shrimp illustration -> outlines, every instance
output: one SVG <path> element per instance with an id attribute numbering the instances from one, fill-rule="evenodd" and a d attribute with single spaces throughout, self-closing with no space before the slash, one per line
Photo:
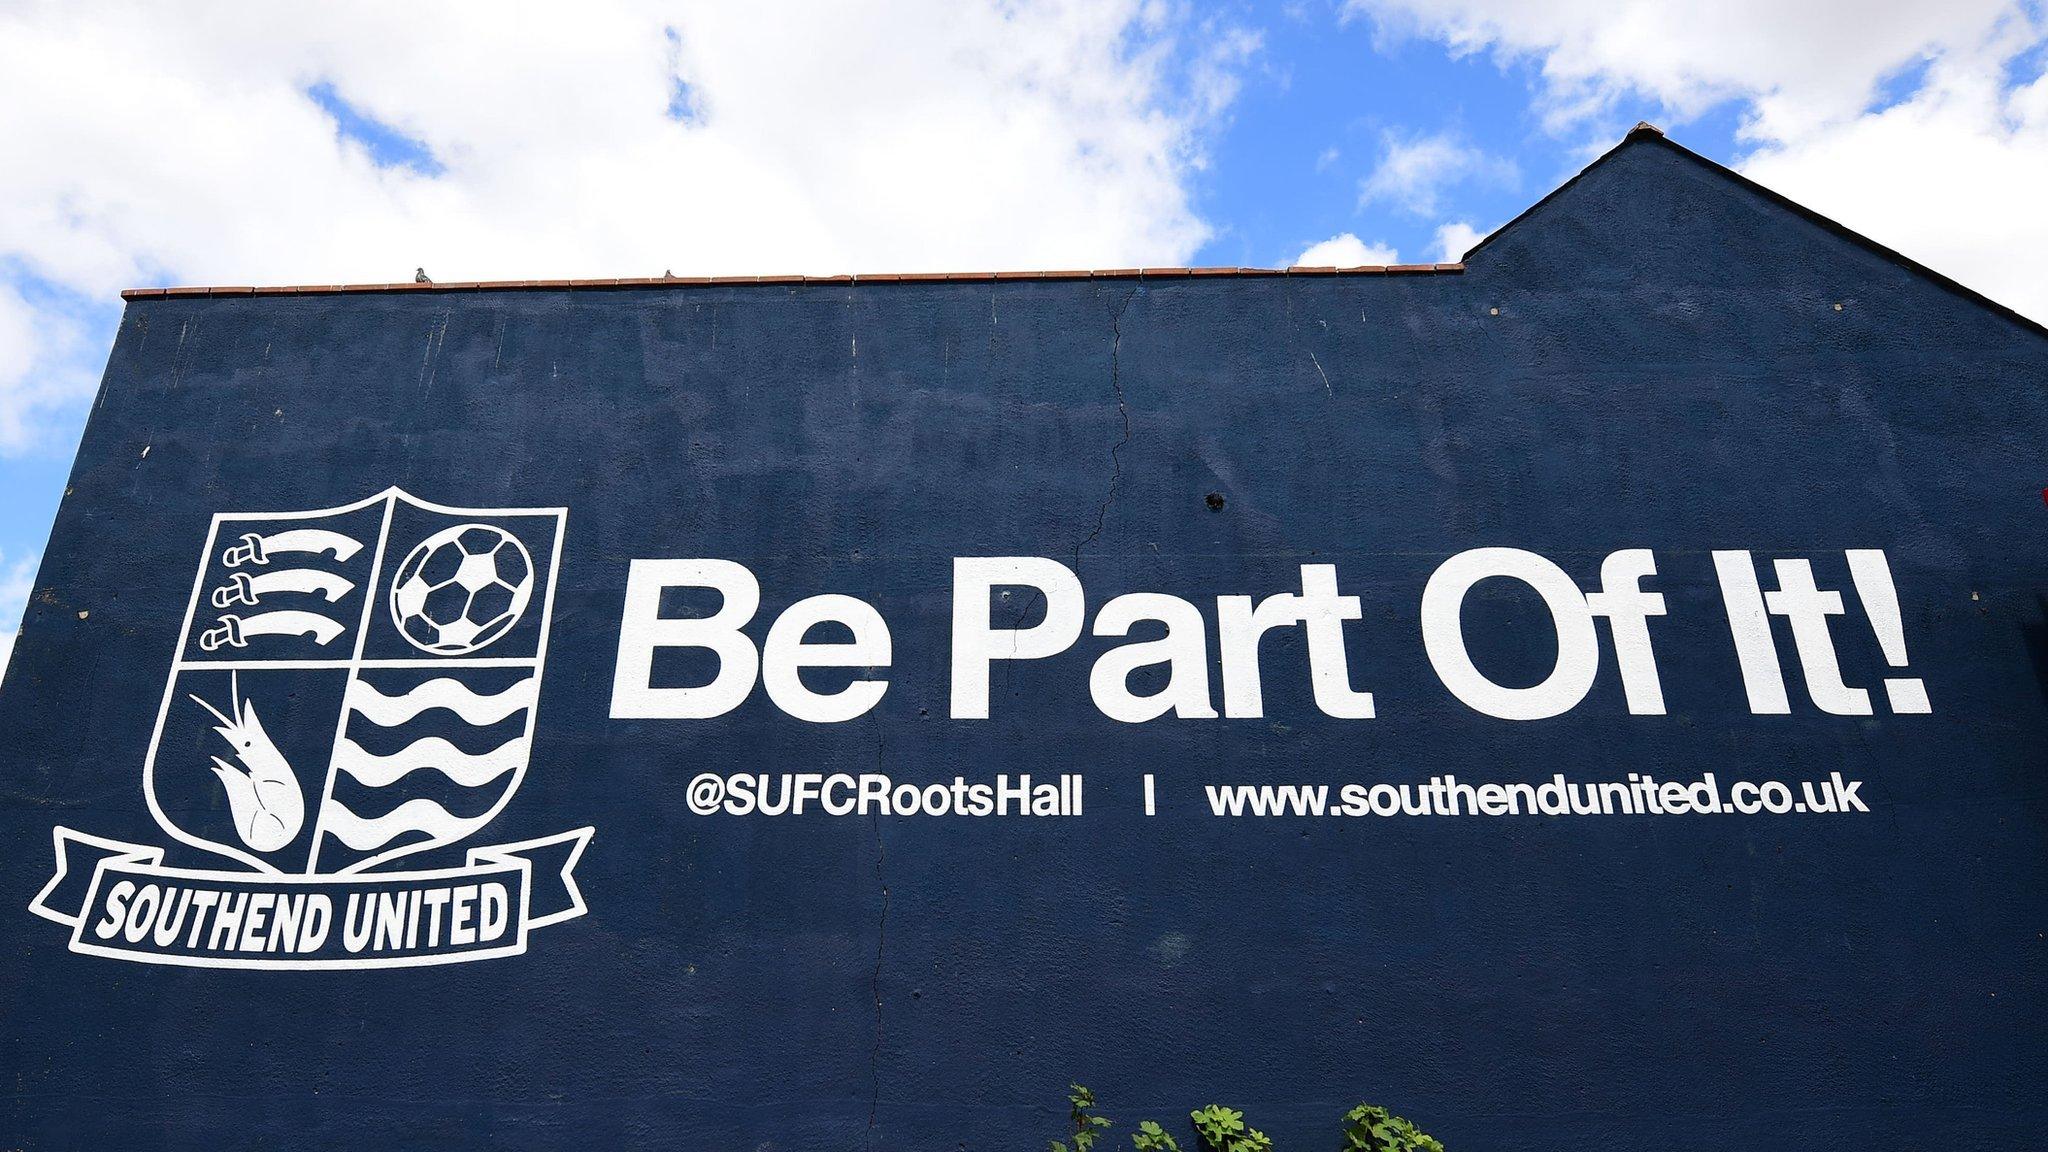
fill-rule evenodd
<path id="1" fill-rule="evenodd" d="M 293 841 L 304 824 L 304 797 L 293 769 L 266 732 L 251 702 L 239 694 L 238 673 L 231 673 L 231 717 L 195 695 L 189 697 L 220 722 L 213 730 L 229 743 L 238 762 L 234 765 L 215 755 L 211 768 L 225 788 L 235 827 L 243 842 L 258 852 L 277 851 Z"/>

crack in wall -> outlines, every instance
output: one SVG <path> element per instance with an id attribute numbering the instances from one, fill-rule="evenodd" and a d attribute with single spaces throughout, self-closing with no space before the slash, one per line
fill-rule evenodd
<path id="1" fill-rule="evenodd" d="M 880 1087 L 879 1066 L 884 1033 L 881 983 L 886 941 L 886 928 L 890 902 L 890 895 L 885 876 L 886 853 L 880 826 L 880 813 L 871 813 L 871 823 L 875 836 L 875 856 L 874 875 L 881 892 L 881 905 L 878 920 L 875 959 L 870 980 L 874 1009 L 874 1035 L 870 1058 L 870 1108 L 865 1136 L 865 1145 L 872 1149 L 875 1128 L 878 1116 Z M 886 737 L 877 737 L 877 772 L 886 772 L 885 751 Z"/>
<path id="2" fill-rule="evenodd" d="M 1078 574 L 1081 553 L 1085 547 L 1098 539 L 1105 527 L 1107 513 L 1121 487 L 1121 451 L 1131 440 L 1131 422 L 1120 374 L 1121 320 L 1139 289 L 1135 285 L 1125 295 L 1112 317 L 1111 383 L 1115 398 L 1121 427 L 1121 436 L 1110 448 L 1112 472 L 1105 494 L 1099 506 L 1093 528 L 1073 549 L 1074 568 Z"/>
<path id="3" fill-rule="evenodd" d="M 1132 300 L 1141 288 L 1134 285 L 1123 297 L 1111 318 L 1112 337 L 1110 382 L 1116 401 L 1121 428 L 1120 438 L 1110 447 L 1112 471 L 1107 490 L 1099 506 L 1094 526 L 1072 549 L 1073 568 L 1078 575 L 1080 556 L 1085 547 L 1096 540 L 1104 530 L 1107 512 L 1120 490 L 1121 474 L 1120 452 L 1131 440 L 1131 423 L 1120 374 L 1121 321 Z M 1042 599 L 1042 592 L 1034 587 L 1030 596 L 1019 605 L 1011 620 L 1010 628 L 1013 632 L 1021 626 Z"/>

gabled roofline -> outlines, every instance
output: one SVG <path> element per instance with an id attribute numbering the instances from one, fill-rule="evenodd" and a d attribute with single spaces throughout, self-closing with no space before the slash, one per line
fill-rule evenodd
<path id="1" fill-rule="evenodd" d="M 1669 139 L 1662 130 L 1646 121 L 1639 122 L 1616 144 L 1563 184 L 1493 230 L 1462 254 L 1467 261 L 1553 200 L 1565 194 L 1577 182 L 1631 145 L 1655 143 L 1777 206 L 1851 242 L 1882 259 L 1930 281 L 1940 287 L 2014 321 L 2040 335 L 2048 336 L 2048 326 L 1753 180 L 1728 167 Z"/>
<path id="2" fill-rule="evenodd" d="M 1461 273 L 1463 263 L 1430 264 L 1341 267 L 1325 266 L 1293 266 L 1282 268 L 1214 267 L 1166 267 L 1095 270 L 882 274 L 819 276 L 792 275 L 495 281 L 269 286 L 164 287 L 125 289 L 120 296 L 125 300 L 171 297 L 216 297 L 418 292 L 436 293 L 515 290 L 560 290 L 672 288 L 743 285 L 848 285 L 938 282 L 1057 281 L 1104 279 L 1144 279 L 1153 280 L 1228 277 L 1345 276 L 1396 276 Z"/>
<path id="3" fill-rule="evenodd" d="M 178 297 L 286 296 L 371 293 L 634 289 L 748 285 L 850 285 L 937 282 L 1062 281 L 1109 279 L 1265 278 L 1291 276 L 1394 276 L 1462 273 L 1467 265 L 1463 262 L 1345 267 L 1293 266 L 1282 268 L 1216 267 L 1171 267 L 1089 270 L 879 274 L 818 276 L 792 275 L 487 281 L 266 286 L 195 286 L 133 288 L 120 293 L 124 300 Z M 2048 326 L 1667 138 L 1660 128 L 1641 121 L 1618 143 L 1570 179 L 1486 235 L 1463 254 L 1468 261 L 1628 147 L 1644 144 L 1660 145 L 1749 192 L 1859 246 L 1870 253 L 2046 337 Z"/>
<path id="4" fill-rule="evenodd" d="M 1566 181 L 1481 238 L 1462 254 L 1465 259 L 1481 251 L 1529 217 L 1564 194 L 1588 174 L 1609 161 L 1631 143 L 1641 139 L 1651 139 L 1668 144 L 1688 156 L 1702 161 L 1732 176 L 1736 174 L 1668 140 L 1660 129 L 1646 121 L 1639 121 L 1615 146 L 1604 152 Z"/>

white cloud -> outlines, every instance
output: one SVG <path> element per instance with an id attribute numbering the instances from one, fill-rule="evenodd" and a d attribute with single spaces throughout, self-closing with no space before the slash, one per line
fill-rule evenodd
<path id="1" fill-rule="evenodd" d="M 1436 229 L 1433 242 L 1436 262 L 1445 263 L 1455 263 L 1461 261 L 1464 254 L 1486 234 L 1466 222 L 1459 221 L 1445 224 Z"/>
<path id="2" fill-rule="evenodd" d="M 94 373 L 101 351 L 87 349 L 79 319 L 48 299 L 31 300 L 0 276 L 0 455 L 26 450 L 49 432 L 59 413 L 91 396 L 94 386 Z"/>
<path id="3" fill-rule="evenodd" d="M 1753 0 L 1691 5 L 1634 0 L 1347 0 L 1346 12 L 1375 19 L 1382 34 L 1434 37 L 1459 54 L 1486 52 L 1503 61 L 1534 60 L 1540 65 L 1539 110 L 1553 133 L 1598 135 L 1604 149 L 1641 110 L 1676 126 L 1725 102 L 1739 105 L 1747 152 L 1735 166 L 1764 184 L 2035 317 L 2048 321 L 2048 283 L 2036 271 L 2048 254 L 2048 224 L 2038 206 L 2048 181 L 2048 79 L 2044 79 L 2044 30 L 2036 7 L 2006 0 L 1817 0 L 1807 3 Z"/>
<path id="4" fill-rule="evenodd" d="M 1399 264 L 1398 252 L 1392 247 L 1378 243 L 1368 244 L 1352 233 L 1345 232 L 1309 246 L 1292 262 L 1296 265 L 1311 267 L 1355 267 Z"/>
<path id="5" fill-rule="evenodd" d="M 75 394 L 50 323 L 17 289 L 31 281 L 100 301 L 131 284 L 401 280 L 422 264 L 438 279 L 961 269 L 1184 264 L 1210 233 L 1188 193 L 1206 133 L 1225 113 L 1258 38 L 1152 0 L 896 0 L 856 6 L 817 0 L 767 9 L 739 0 L 691 5 L 672 12 L 627 0 L 560 8 L 395 2 L 290 8 L 256 2 L 189 8 L 128 0 L 17 6 L 0 15 L 0 135 L 14 160 L 0 167 L 0 282 L 18 288 L 0 299 L 0 451 L 29 434 L 39 410 Z M 308 94 L 317 86 L 429 151 L 433 164 L 383 166 Z"/>
<path id="6" fill-rule="evenodd" d="M 2038 320 L 2048 321 L 2048 280 L 2040 270 L 2048 255 L 2048 220 L 2042 208 L 2048 193 L 2048 75 L 2010 93 L 2001 93 L 1991 70 L 1954 63 L 1937 68 L 1917 96 L 1890 108 L 1754 154 L 1740 166 L 1746 174 L 1781 193 L 1969 285 Z"/>
<path id="7" fill-rule="evenodd" d="M 1316 172 L 1320 173 L 1326 171 L 1338 161 L 1341 155 L 1340 150 L 1333 145 L 1325 148 L 1319 153 L 1314 166 Z"/>
<path id="8" fill-rule="evenodd" d="M 34 557 L 8 563 L 4 555 L 0 555 L 0 677 L 4 675 L 15 641 L 20 621 L 30 592 L 37 561 Z"/>
<path id="9" fill-rule="evenodd" d="M 1384 155 L 1379 165 L 1360 185 L 1359 208 L 1382 202 L 1421 217 L 1438 213 L 1442 194 L 1451 187 L 1470 181 L 1511 186 L 1519 176 L 1513 162 L 1491 156 L 1450 133 L 1410 136 L 1388 131 L 1383 137 Z"/>
<path id="10" fill-rule="evenodd" d="M 1624 101 L 1652 100 L 1681 121 L 1731 98 L 1750 102 L 1751 130 L 1761 138 L 1781 139 L 1857 115 L 1869 105 L 1884 77 L 1927 57 L 1979 43 L 2001 23 L 2024 18 L 2022 6 L 2009 0 L 1806 0 L 1719 0 L 1713 3 L 1670 3 L 1665 0 L 1346 0 L 1345 12 L 1374 19 L 1383 33 L 1438 38 L 1458 54 L 1490 53 L 1504 59 L 1533 59 L 1541 62 L 1542 106 L 1554 128 L 1609 111 Z"/>

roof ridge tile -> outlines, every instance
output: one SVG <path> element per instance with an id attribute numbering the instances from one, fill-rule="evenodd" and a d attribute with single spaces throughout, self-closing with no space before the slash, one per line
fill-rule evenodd
<path id="1" fill-rule="evenodd" d="M 131 288 L 120 293 L 124 300 L 176 297 L 269 296 L 418 292 L 431 293 L 509 291 L 623 289 L 722 286 L 803 286 L 924 283 L 989 283 L 1027 280 L 1052 281 L 1099 279 L 1176 279 L 1232 277 L 1339 276 L 1463 272 L 1463 263 L 1355 267 L 1299 266 L 1280 268 L 1159 266 L 1084 270 L 1039 270 L 813 275 L 800 274 L 482 281 L 410 282 L 252 286 L 176 286 Z"/>

